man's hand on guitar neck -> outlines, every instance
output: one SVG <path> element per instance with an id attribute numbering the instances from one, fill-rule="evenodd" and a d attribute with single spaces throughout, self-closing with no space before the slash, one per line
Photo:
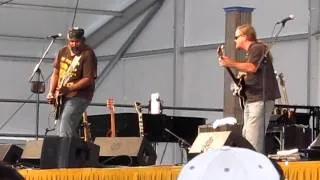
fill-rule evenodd
<path id="1" fill-rule="evenodd" d="M 226 56 L 220 56 L 219 59 L 219 65 L 223 67 L 233 67 L 234 63 L 235 63 L 234 60 L 233 60 L 230 58 Z"/>
<path id="2" fill-rule="evenodd" d="M 249 73 L 255 73 L 257 71 L 258 67 L 257 65 L 251 62 L 246 61 L 244 62 L 239 62 L 226 56 L 223 56 L 219 57 L 219 65 L 225 67 L 233 68 L 239 71 Z"/>

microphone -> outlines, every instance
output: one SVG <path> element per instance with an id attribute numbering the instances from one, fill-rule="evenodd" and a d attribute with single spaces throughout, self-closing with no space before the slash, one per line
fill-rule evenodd
<path id="1" fill-rule="evenodd" d="M 289 16 L 285 18 L 280 21 L 279 21 L 275 24 L 279 24 L 282 23 L 283 27 L 284 26 L 286 22 L 290 20 L 294 20 L 295 18 L 295 16 L 291 14 L 290 16 L 289 14 Z"/>
<path id="2" fill-rule="evenodd" d="M 60 37 L 62 37 L 62 34 L 60 33 L 56 34 L 47 36 L 49 38 L 53 38 L 54 39 Z"/>

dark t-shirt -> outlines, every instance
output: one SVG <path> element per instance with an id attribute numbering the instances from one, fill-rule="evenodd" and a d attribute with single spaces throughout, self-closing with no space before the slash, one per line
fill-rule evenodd
<path id="1" fill-rule="evenodd" d="M 268 53 L 268 55 L 266 59 L 266 63 L 265 64 L 263 60 L 261 63 L 261 57 L 263 57 L 265 52 L 267 48 L 265 44 L 258 42 L 254 42 L 256 43 L 251 44 L 248 50 L 248 54 L 247 61 L 255 64 L 259 66 L 259 67 L 256 73 L 247 73 L 246 79 L 245 80 L 246 84 L 246 88 L 247 102 L 253 102 L 263 100 L 263 80 L 262 82 L 263 77 L 263 73 L 262 69 L 264 66 L 266 71 L 265 84 L 265 93 L 266 100 L 274 100 L 280 98 L 280 94 L 278 85 L 274 72 L 273 64 L 272 63 L 272 57 L 270 53 Z"/>
<path id="2" fill-rule="evenodd" d="M 85 46 L 82 52 L 81 51 L 79 62 L 71 73 L 72 74 L 68 82 L 76 82 L 80 80 L 82 78 L 87 77 L 96 79 L 97 75 L 97 59 L 94 52 L 91 48 L 86 45 Z M 61 49 L 60 49 L 58 54 L 54 62 L 54 68 L 58 69 L 59 71 L 59 81 L 63 77 L 71 64 L 74 58 L 71 54 L 70 49 L 66 46 Z M 82 97 L 87 99 L 90 101 L 92 100 L 93 94 L 95 88 L 95 84 L 92 84 L 92 85 L 74 92 L 71 92 L 74 94 L 73 97 Z"/>

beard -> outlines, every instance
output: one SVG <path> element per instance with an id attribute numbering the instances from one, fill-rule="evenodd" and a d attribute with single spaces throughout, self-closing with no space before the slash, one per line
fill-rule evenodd
<path id="1" fill-rule="evenodd" d="M 73 54 L 77 55 L 81 54 L 82 50 L 83 49 L 79 46 L 75 46 L 77 47 L 72 47 L 70 48 Z"/>

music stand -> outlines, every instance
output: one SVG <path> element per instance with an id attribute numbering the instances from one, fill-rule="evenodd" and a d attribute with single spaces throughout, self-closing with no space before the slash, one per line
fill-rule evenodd
<path id="1" fill-rule="evenodd" d="M 164 131 L 175 137 L 178 141 L 179 146 L 180 148 L 185 150 L 186 154 L 188 151 L 188 150 L 191 146 L 188 142 L 174 133 L 169 130 L 170 129 L 165 128 Z M 181 152 L 181 164 L 183 164 L 184 157 L 183 152 L 182 150 Z"/>

